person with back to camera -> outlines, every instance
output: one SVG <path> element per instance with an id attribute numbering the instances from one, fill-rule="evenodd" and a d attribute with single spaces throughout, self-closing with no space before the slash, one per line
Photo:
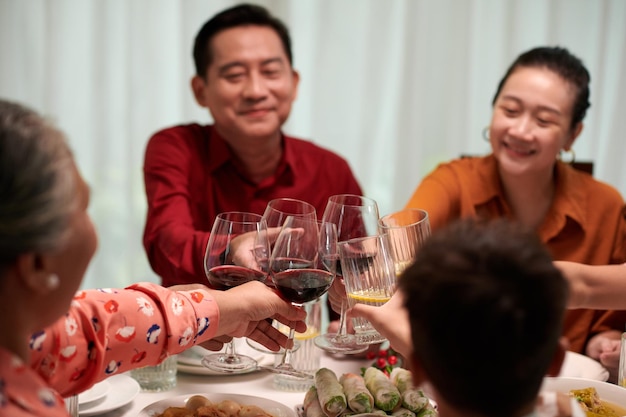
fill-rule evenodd
<path id="1" fill-rule="evenodd" d="M 276 318 L 287 324 L 295 324 L 297 331 L 305 331 L 304 312 L 285 301 L 274 291 L 260 282 L 251 282 L 226 291 L 212 290 L 200 284 L 181 285 L 167 288 L 151 283 L 138 283 L 124 289 L 77 290 L 97 245 L 96 233 L 88 213 L 89 189 L 80 174 L 63 134 L 33 111 L 15 103 L 0 100 L 0 309 L 0 416 L 68 416 L 62 397 L 77 394 L 109 376 L 135 368 L 158 363 L 170 354 L 176 354 L 196 344 L 212 349 L 218 349 L 233 336 L 248 336 L 274 351 L 287 344 L 287 337 L 273 328 L 267 319 Z"/>
<path id="2" fill-rule="evenodd" d="M 197 103 L 209 110 L 213 120 L 213 125 L 187 124 L 160 130 L 149 139 L 145 154 L 144 173 L 148 210 L 144 233 L 144 245 L 150 264 L 165 286 L 195 282 L 206 283 L 203 260 L 213 220 L 219 212 L 244 211 L 262 214 L 269 200 L 281 197 L 288 197 L 306 201 L 315 206 L 318 216 L 322 215 L 329 196 L 337 194 L 362 194 L 361 189 L 346 161 L 339 156 L 310 142 L 287 136 L 281 130 L 289 115 L 298 90 L 299 74 L 294 70 L 290 36 L 286 26 L 260 5 L 241 4 L 220 12 L 205 23 L 196 36 L 193 52 L 196 73 L 190 82 Z"/>
<path id="3" fill-rule="evenodd" d="M 488 221 L 462 219 L 436 230 L 419 251 L 413 264 L 404 271 L 399 280 L 399 287 L 391 301 L 380 307 L 358 304 L 349 311 L 350 316 L 361 316 L 369 320 L 408 361 L 416 387 L 428 381 L 441 417 L 545 417 L 586 416 L 574 398 L 552 392 L 539 392 L 544 376 L 558 374 L 565 355 L 564 341 L 561 336 L 568 293 L 568 284 L 537 236 L 519 224 L 502 219 Z"/>
<path id="4" fill-rule="evenodd" d="M 536 231 L 555 259 L 594 265 L 626 263 L 626 211 L 623 198 L 614 188 L 591 177 L 558 160 L 561 151 L 569 151 L 582 130 L 584 117 L 589 104 L 589 73 L 579 59 L 561 47 L 538 47 L 523 53 L 513 62 L 500 82 L 493 100 L 493 113 L 488 132 L 492 153 L 484 157 L 463 158 L 442 164 L 424 178 L 406 206 L 420 208 L 428 211 L 432 229 L 436 230 L 454 219 L 468 217 L 514 219 Z M 569 340 L 571 350 L 599 360 L 611 373 L 611 380 L 615 380 L 619 357 L 619 339 L 626 320 L 626 311 L 609 311 L 578 309 L 567 311 L 563 333 Z"/>

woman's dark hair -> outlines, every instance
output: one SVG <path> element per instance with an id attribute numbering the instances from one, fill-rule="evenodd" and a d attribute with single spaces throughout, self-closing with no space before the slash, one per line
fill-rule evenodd
<path id="1" fill-rule="evenodd" d="M 572 113 L 572 119 L 569 128 L 574 129 L 578 123 L 584 119 L 587 110 L 590 106 L 589 98 L 590 94 L 589 88 L 590 78 L 590 74 L 580 59 L 570 53 L 567 49 L 560 47 L 537 47 L 522 54 L 513 62 L 500 82 L 496 92 L 492 101 L 492 105 L 494 105 L 504 85 L 512 73 L 517 69 L 521 67 L 533 67 L 546 68 L 557 74 L 564 80 L 570 83 L 576 89 L 576 95 Z"/>
<path id="2" fill-rule="evenodd" d="M 275 31 L 280 39 L 290 64 L 293 65 L 293 57 L 291 47 L 291 41 L 288 29 L 282 21 L 270 14 L 268 10 L 261 6 L 249 4 L 241 4 L 230 8 L 229 8 L 217 14 L 205 23 L 196 36 L 193 49 L 193 55 L 195 63 L 196 74 L 201 77 L 205 77 L 207 69 L 212 62 L 213 57 L 211 47 L 211 41 L 215 35 L 224 30 L 236 27 L 249 25 L 264 26 L 269 27 Z"/>

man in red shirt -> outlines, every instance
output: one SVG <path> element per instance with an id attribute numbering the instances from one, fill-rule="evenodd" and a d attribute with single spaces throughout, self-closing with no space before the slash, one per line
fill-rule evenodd
<path id="1" fill-rule="evenodd" d="M 147 219 L 144 232 L 144 245 L 152 268 L 161 277 L 163 286 L 197 282 L 206 284 L 203 259 L 213 220 L 218 213 L 228 211 L 247 211 L 262 214 L 268 202 L 274 198 L 289 197 L 304 200 L 315 205 L 319 218 L 323 213 L 328 197 L 335 194 L 362 194 L 361 189 L 346 161 L 341 157 L 310 142 L 286 136 L 281 131 L 297 95 L 299 76 L 292 66 L 292 54 L 288 28 L 258 5 L 240 5 L 223 11 L 205 23 L 196 37 L 193 53 L 197 72 L 190 83 L 198 105 L 208 108 L 214 121 L 213 125 L 190 124 L 172 127 L 158 132 L 150 138 L 145 154 L 144 175 L 148 206 Z"/>

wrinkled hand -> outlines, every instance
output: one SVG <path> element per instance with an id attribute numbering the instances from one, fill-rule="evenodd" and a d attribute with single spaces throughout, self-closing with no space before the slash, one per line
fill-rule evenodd
<path id="1" fill-rule="evenodd" d="M 389 301 L 383 305 L 379 307 L 362 304 L 357 304 L 347 312 L 349 317 L 361 317 L 367 319 L 377 331 L 383 335 L 389 342 L 392 348 L 406 358 L 410 357 L 412 350 L 411 331 L 407 312 L 403 306 L 403 295 L 400 291 L 396 291 Z"/>
<path id="2" fill-rule="evenodd" d="M 593 336 L 589 341 L 587 345 L 586 352 L 588 356 L 599 361 L 610 373 L 609 381 L 616 382 L 618 373 L 621 341 L 621 333 L 616 331 L 606 331 Z"/>
<path id="3" fill-rule="evenodd" d="M 213 351 L 220 351 L 226 343 L 229 343 L 232 339 L 232 337 L 228 336 L 220 336 L 213 339 L 203 342 L 197 345 L 204 347 L 206 349 Z"/>
<path id="4" fill-rule="evenodd" d="M 257 281 L 252 281 L 224 291 L 211 291 L 220 309 L 220 320 L 218 334 L 236 337 L 249 337 L 273 351 L 277 351 L 282 347 L 287 347 L 288 337 L 270 324 L 274 318 L 287 326 L 294 327 L 297 332 L 306 332 L 306 325 L 304 321 L 306 314 L 304 310 L 291 304 L 280 297 L 278 292 Z"/>

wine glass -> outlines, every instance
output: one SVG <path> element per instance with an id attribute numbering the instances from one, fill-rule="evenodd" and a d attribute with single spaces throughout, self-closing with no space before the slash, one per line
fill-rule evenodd
<path id="1" fill-rule="evenodd" d="M 379 231 L 388 239 L 390 252 L 394 263 L 396 276 L 400 276 L 404 269 L 411 264 L 423 242 L 430 236 L 431 231 L 428 214 L 425 210 L 419 209 L 407 208 L 381 217 L 379 221 Z"/>
<path id="2" fill-rule="evenodd" d="M 377 235 L 379 215 L 377 204 L 373 199 L 361 196 L 349 194 L 333 195 L 328 200 L 323 216 L 322 221 L 337 224 L 338 241 L 345 241 L 355 238 Z M 346 320 L 347 300 L 343 299 L 341 305 L 339 329 L 337 333 L 326 333 L 319 336 L 315 339 L 315 343 L 319 348 L 332 353 L 354 354 L 366 351 L 369 346 L 357 344 L 355 335 L 348 333 Z M 337 260 L 336 273 L 337 277 L 342 277 L 341 265 Z"/>
<path id="3" fill-rule="evenodd" d="M 253 280 L 265 281 L 267 274 L 251 265 L 243 266 L 235 264 L 235 258 L 242 255 L 238 250 L 245 237 L 242 235 L 252 233 L 257 234 L 263 229 L 264 223 L 261 215 L 243 212 L 225 212 L 217 215 L 212 228 L 206 251 L 204 262 L 206 276 L 210 284 L 216 289 L 225 290 Z M 228 373 L 242 373 L 257 368 L 257 361 L 245 355 L 240 355 L 235 352 L 235 341 L 231 340 L 226 346 L 226 351 L 205 356 L 202 360 L 203 365 L 213 370 Z M 250 258 L 254 256 L 249 253 Z"/>
<path id="4" fill-rule="evenodd" d="M 299 217 L 288 216 L 277 238 L 271 254 L 269 264 L 270 276 L 276 288 L 284 298 L 298 306 L 318 298 L 326 292 L 334 280 L 338 258 L 336 226 L 331 223 L 321 223 L 316 220 L 307 219 Z M 285 349 L 281 363 L 269 370 L 275 373 L 286 374 L 297 378 L 312 379 L 313 375 L 296 370 L 290 363 L 292 349 Z M 295 330 L 290 328 L 288 338 L 293 341 Z"/>
<path id="5" fill-rule="evenodd" d="M 269 276 L 269 266 L 268 266 L 271 249 L 278 233 L 288 216 L 297 217 L 314 221 L 317 219 L 316 209 L 313 205 L 301 200 L 290 198 L 277 198 L 268 202 L 265 210 L 262 216 L 267 228 L 257 235 L 257 240 L 254 249 L 254 254 L 258 265 L 264 272 L 268 273 L 268 277 L 265 283 L 271 287 L 275 287 Z M 276 354 L 264 346 L 247 338 L 248 345 L 257 351 L 268 354 Z M 294 341 L 295 344 L 292 350 L 298 349 L 298 342 Z M 272 324 L 274 327 L 278 327 L 278 323 L 274 320 Z"/>

